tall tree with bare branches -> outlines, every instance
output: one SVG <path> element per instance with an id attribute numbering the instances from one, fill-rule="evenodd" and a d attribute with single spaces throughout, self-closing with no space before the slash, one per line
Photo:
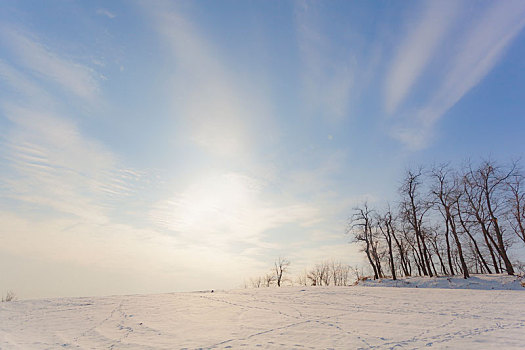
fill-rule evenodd
<path id="1" fill-rule="evenodd" d="M 482 199 L 482 204 L 487 216 L 492 233 L 488 231 L 488 236 L 504 263 L 506 272 L 510 275 L 514 275 L 514 269 L 507 253 L 508 245 L 504 237 L 504 229 L 498 220 L 504 216 L 504 212 L 503 191 L 508 179 L 512 177 L 515 173 L 516 168 L 514 163 L 509 169 L 505 169 L 497 165 L 493 162 L 488 160 L 483 162 L 477 170 L 469 172 L 473 182 L 480 192 Z"/>
<path id="2" fill-rule="evenodd" d="M 280 257 L 275 261 L 274 266 L 274 272 L 275 280 L 277 284 L 278 287 L 280 287 L 283 281 L 284 276 L 288 271 L 290 265 L 290 261 L 285 258 L 281 257 Z"/>
<path id="3" fill-rule="evenodd" d="M 447 247 L 447 255 L 450 272 L 453 276 L 454 271 L 449 240 L 449 231 L 454 239 L 460 262 L 463 275 L 465 279 L 469 277 L 468 268 L 465 261 L 462 245 L 459 236 L 457 226 L 457 219 L 455 215 L 454 206 L 458 203 L 461 193 L 458 188 L 458 177 L 451 174 L 451 170 L 448 165 L 441 165 L 433 168 L 431 172 L 433 183 L 431 187 L 431 191 L 438 209 L 443 217 L 445 222 L 445 239 Z"/>
<path id="4" fill-rule="evenodd" d="M 353 214 L 348 227 L 347 232 L 353 234 L 354 239 L 355 241 L 364 243 L 363 251 L 365 251 L 366 255 L 374 274 L 374 279 L 378 279 L 380 276 L 380 270 L 377 264 L 377 256 L 374 256 L 377 249 L 377 245 L 374 238 L 372 224 L 372 210 L 368 208 L 368 204 L 366 202 L 360 207 L 354 208 L 354 214 Z"/>
<path id="5" fill-rule="evenodd" d="M 387 211 L 383 214 L 377 214 L 376 219 L 377 225 L 387 244 L 389 260 L 389 264 L 391 269 L 391 275 L 393 280 L 397 280 L 394 258 L 393 241 L 394 233 L 393 217 L 389 206 Z"/>
<path id="6" fill-rule="evenodd" d="M 525 244 L 525 178 L 524 174 L 520 172 L 517 172 L 508 178 L 507 185 L 508 190 L 507 199 L 509 206 L 509 216 L 510 226 L 520 240 Z"/>
<path id="7" fill-rule="evenodd" d="M 400 210 L 402 216 L 411 227 L 414 233 L 416 240 L 418 253 L 421 260 L 421 268 L 423 275 L 433 276 L 431 265 L 431 257 L 426 242 L 423 227 L 423 221 L 428 211 L 431 207 L 430 203 L 424 199 L 420 190 L 422 174 L 422 167 L 415 171 L 409 169 L 405 175 L 402 185 L 399 190 L 401 195 Z"/>

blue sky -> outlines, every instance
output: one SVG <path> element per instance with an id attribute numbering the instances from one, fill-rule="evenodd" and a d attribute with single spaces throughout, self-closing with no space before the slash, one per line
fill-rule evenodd
<path id="1" fill-rule="evenodd" d="M 115 1 L 20 1 L 1 4 L 0 24 L 0 290 L 14 289 L 21 297 L 155 292 L 239 287 L 244 279 L 266 272 L 277 256 L 288 256 L 296 273 L 321 260 L 334 259 L 354 265 L 362 262 L 362 256 L 343 232 L 353 206 L 365 200 L 378 204 L 394 200 L 399 181 L 406 166 L 491 157 L 505 161 L 525 155 L 525 101 L 525 1 L 325 2 L 216 1 L 183 2 Z"/>

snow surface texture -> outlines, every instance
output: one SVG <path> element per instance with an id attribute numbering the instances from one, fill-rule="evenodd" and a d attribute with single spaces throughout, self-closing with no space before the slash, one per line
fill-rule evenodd
<path id="1" fill-rule="evenodd" d="M 395 281 L 391 279 L 384 279 L 374 280 L 368 279 L 364 281 L 359 281 L 359 285 L 373 287 L 397 287 L 420 288 L 465 289 L 492 290 L 520 290 L 525 291 L 525 278 L 516 276 L 510 276 L 502 274 L 495 274 L 493 275 L 474 275 L 467 279 L 462 278 L 461 276 L 432 278 L 424 277 L 404 277 Z"/>
<path id="2" fill-rule="evenodd" d="M 427 288 L 370 288 L 357 286 L 353 287 L 297 287 L 248 289 L 213 293 L 205 292 L 83 298 L 68 298 L 20 301 L 0 304 L 0 349 L 209 349 L 239 348 L 252 349 L 266 348 L 293 349 L 409 349 L 429 347 L 463 349 L 523 349 L 525 345 L 525 292 L 509 290 L 467 290 Z"/>

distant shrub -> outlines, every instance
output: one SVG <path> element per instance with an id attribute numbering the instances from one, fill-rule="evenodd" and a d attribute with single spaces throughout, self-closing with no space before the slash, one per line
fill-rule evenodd
<path id="1" fill-rule="evenodd" d="M 14 292 L 10 291 L 8 291 L 5 296 L 5 298 L 3 295 L 1 301 L 4 302 L 10 302 L 16 300 L 16 294 Z"/>

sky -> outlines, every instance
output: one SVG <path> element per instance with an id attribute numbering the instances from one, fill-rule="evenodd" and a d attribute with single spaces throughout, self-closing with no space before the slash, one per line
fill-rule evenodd
<path id="1" fill-rule="evenodd" d="M 329 1 L 91 1 L 53 0 L 2 2 L 0 14 L 0 293 L 11 289 L 21 298 L 170 292 L 241 287 L 245 280 L 268 272 L 277 257 L 288 257 L 293 274 L 324 260 L 337 260 L 354 266 L 363 263 L 363 257 L 344 230 L 354 207 L 364 201 L 378 205 L 395 200 L 401 178 L 407 167 L 488 157 L 505 161 L 525 156 L 525 1 Z"/>

